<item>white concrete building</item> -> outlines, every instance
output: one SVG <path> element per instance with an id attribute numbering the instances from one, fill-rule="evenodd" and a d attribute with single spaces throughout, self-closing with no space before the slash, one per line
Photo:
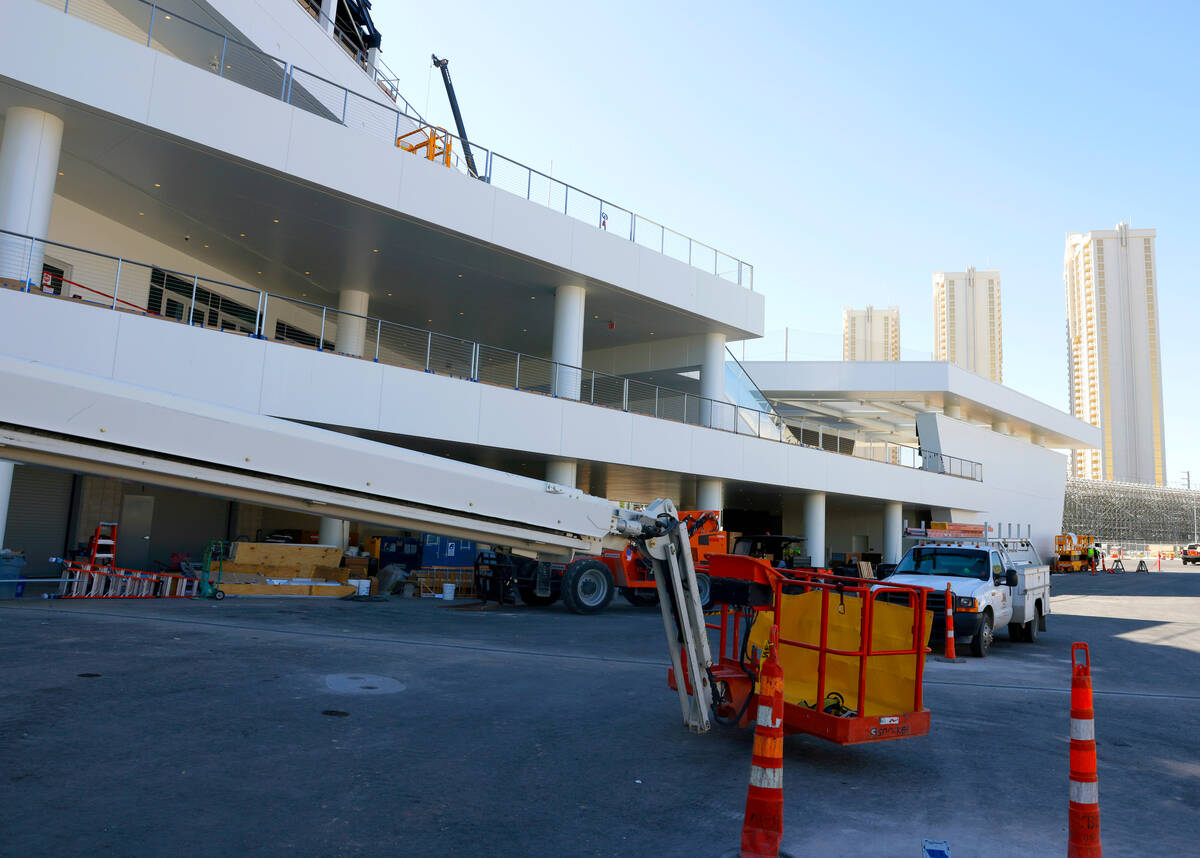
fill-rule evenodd
<path id="1" fill-rule="evenodd" d="M 1069 385 L 1072 415 L 1102 429 L 1103 439 L 1099 449 L 1076 451 L 1071 458 L 1071 473 L 1077 477 L 1165 486 L 1167 477 L 1165 455 L 1154 229 L 1133 229 L 1121 222 L 1114 229 L 1067 234 L 1063 275 L 1066 295 Z"/>
<path id="2" fill-rule="evenodd" d="M 885 309 L 877 309 L 868 304 L 865 309 L 843 308 L 843 361 L 900 361 L 900 314 L 898 306 L 890 306 Z"/>
<path id="3" fill-rule="evenodd" d="M 1000 271 L 995 270 L 977 271 L 973 266 L 962 272 L 935 271 L 933 277 L 934 360 L 950 362 L 1000 383 L 1003 379 L 1002 367 L 1003 357 Z"/>
<path id="4" fill-rule="evenodd" d="M 329 542 L 489 514 L 498 505 L 493 486 L 516 486 L 532 500 L 512 544 L 580 547 L 588 494 L 638 503 L 669 495 L 684 509 L 721 509 L 731 531 L 802 530 L 816 561 L 853 553 L 895 560 L 903 521 L 931 516 L 1032 524 L 1037 538 L 1058 532 L 1065 470 L 1036 439 L 1066 448 L 1095 446 L 1099 430 L 1042 406 L 1003 406 L 1020 395 L 970 376 L 934 376 L 875 402 L 885 419 L 844 422 L 863 391 L 887 390 L 889 384 L 845 376 L 846 393 L 825 389 L 809 409 L 817 429 L 790 412 L 788 397 L 764 395 L 725 344 L 762 336 L 766 306 L 750 263 L 479 145 L 470 171 L 461 142 L 428 127 L 399 93 L 405 83 L 381 76 L 382 55 L 350 52 L 296 0 L 189 0 L 185 9 L 95 1 L 62 8 L 33 0 L 13 0 L 5 11 L 12 38 L 0 56 L 0 400 L 12 403 L 0 428 L 0 450 L 17 466 L 0 472 L 7 547 L 26 550 L 34 574 L 55 574 L 43 558 L 78 546 L 100 520 L 120 521 L 122 566 L 199 554 L 206 540 L 291 531 Z M 874 380 L 904 366 L 844 364 Z M 447 457 L 462 463 L 441 486 L 429 477 Z M 554 113 L 528 105 L 530 125 Z M 826 517 L 862 523 L 826 531 Z M 533 497 L 563 498 L 571 515 Z M 1035 480 L 1020 469 L 1044 461 Z"/>

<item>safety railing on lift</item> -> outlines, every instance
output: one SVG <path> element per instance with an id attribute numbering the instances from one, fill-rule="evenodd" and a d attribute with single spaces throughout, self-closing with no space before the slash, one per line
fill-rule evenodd
<path id="1" fill-rule="evenodd" d="M 400 323 L 345 312 L 310 302 L 11 232 L 0 229 L 0 286 L 76 300 L 82 303 L 369 360 L 390 365 L 520 390 L 697 426 L 979 481 L 983 478 L 981 463 L 889 442 L 863 442 L 856 435 L 821 426 L 793 426 L 773 412 L 593 370 Z"/>
<path id="2" fill-rule="evenodd" d="M 150 0 L 126 0 L 119 11 L 112 5 L 74 0 L 37 0 L 42 3 L 136 41 L 196 67 L 207 70 L 310 113 L 396 145 L 401 135 L 418 128 L 452 137 L 455 154 L 448 165 L 465 174 L 468 168 L 456 154 L 463 150 L 460 138 L 428 124 L 398 92 L 393 79 L 380 77 L 380 68 L 370 71 L 388 103 L 357 92 L 179 15 Z M 753 290 L 753 266 L 713 247 L 472 142 L 471 147 L 481 171 L 480 180 L 736 284 Z"/>

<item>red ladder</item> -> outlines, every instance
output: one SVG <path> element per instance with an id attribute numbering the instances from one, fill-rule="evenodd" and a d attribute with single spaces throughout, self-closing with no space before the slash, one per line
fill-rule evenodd
<path id="1" fill-rule="evenodd" d="M 93 567 L 100 566 L 115 567 L 115 555 L 118 524 L 114 522 L 99 522 L 90 541 L 90 557 L 89 564 Z"/>

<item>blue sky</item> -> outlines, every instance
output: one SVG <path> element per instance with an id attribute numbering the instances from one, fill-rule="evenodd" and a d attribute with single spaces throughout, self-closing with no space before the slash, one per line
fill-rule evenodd
<path id="1" fill-rule="evenodd" d="M 1193 272 L 1200 257 L 1196 176 L 1199 7 L 1180 4 L 895 4 L 527 2 L 506 7 L 474 1 L 447 6 L 376 0 L 373 15 L 382 33 L 384 60 L 399 74 L 406 97 L 432 121 L 453 127 L 440 79 L 430 74 L 429 54 L 448 57 L 470 138 L 501 153 L 649 217 L 755 264 L 757 290 L 767 295 L 768 327 L 814 332 L 813 343 L 837 358 L 842 305 L 900 305 L 905 353 L 932 350 L 931 272 L 991 264 L 1003 273 L 1005 382 L 1060 408 L 1068 407 L 1062 260 L 1066 232 L 1111 228 L 1119 219 L 1156 229 L 1168 467 L 1172 481 L 1189 467 L 1200 484 L 1200 441 L 1190 427 L 1200 414 L 1194 389 Z"/>

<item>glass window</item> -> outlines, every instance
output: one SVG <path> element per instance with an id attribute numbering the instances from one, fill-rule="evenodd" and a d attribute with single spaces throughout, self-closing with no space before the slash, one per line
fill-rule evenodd
<path id="1" fill-rule="evenodd" d="M 1002 579 L 1005 573 L 998 554 L 994 550 L 991 554 L 991 562 L 993 577 L 998 576 Z"/>

